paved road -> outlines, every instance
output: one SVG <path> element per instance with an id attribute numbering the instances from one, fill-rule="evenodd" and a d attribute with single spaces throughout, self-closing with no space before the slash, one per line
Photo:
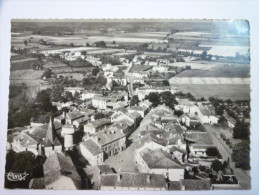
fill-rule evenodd
<path id="1" fill-rule="evenodd" d="M 210 125 L 205 125 L 207 131 L 210 135 L 212 139 L 214 144 L 218 147 L 219 151 L 221 154 L 224 160 L 230 159 L 230 165 L 233 171 L 239 182 L 241 188 L 244 189 L 249 189 L 251 186 L 251 179 L 250 175 L 246 174 L 248 173 L 242 169 L 238 168 L 235 167 L 235 163 L 232 161 L 231 156 L 232 151 L 228 148 L 222 140 L 215 135 Z"/>

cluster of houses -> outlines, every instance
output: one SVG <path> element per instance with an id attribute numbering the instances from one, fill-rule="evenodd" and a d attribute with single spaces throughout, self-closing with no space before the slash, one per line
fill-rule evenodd
<path id="1" fill-rule="evenodd" d="M 130 106 L 126 93 L 114 94 L 105 96 L 99 92 L 88 92 L 83 89 L 65 88 L 73 94 L 80 92 L 83 103 L 79 105 L 73 102 L 64 103 L 58 102 L 52 103 L 59 109 L 69 107 L 69 112 L 64 112 L 59 116 L 50 119 L 48 124 L 39 124 L 33 123 L 11 139 L 9 144 L 11 149 L 17 152 L 30 151 L 36 155 L 42 155 L 48 157 L 43 166 L 44 172 L 44 178 L 33 178 L 30 183 L 30 188 L 61 189 L 81 189 L 82 178 L 77 173 L 70 156 L 65 151 L 78 151 L 80 156 L 88 162 L 84 170 L 90 181 L 91 188 L 105 190 L 115 189 L 124 190 L 195 190 L 199 185 L 199 189 L 213 189 L 208 173 L 202 172 L 194 173 L 193 168 L 202 165 L 209 169 L 215 157 L 208 157 L 206 153 L 207 148 L 215 147 L 208 133 L 202 128 L 204 124 L 217 124 L 218 119 L 205 103 L 192 102 L 187 99 L 177 99 L 176 111 L 181 110 L 183 114 L 179 117 L 175 115 L 172 109 L 164 105 L 159 105 L 153 109 L 151 102 L 142 99 L 137 105 Z M 137 138 L 133 141 L 136 146 L 132 159 L 137 167 L 138 172 L 127 172 L 116 170 L 105 164 L 105 160 L 127 149 L 129 136 L 138 128 Z M 80 131 L 84 134 L 79 141 L 75 141 L 75 135 Z M 95 115 L 100 112 L 104 112 L 105 117 L 95 119 Z M 227 170 L 223 170 L 218 178 L 219 182 Z M 186 172 L 193 177 L 186 178 Z M 93 108 L 89 108 L 90 104 Z"/>
<path id="2" fill-rule="evenodd" d="M 51 102 L 59 111 L 66 107 L 69 112 L 64 112 L 60 115 L 49 119 L 48 123 L 39 123 L 32 120 L 30 125 L 8 139 L 8 147 L 16 152 L 30 151 L 34 154 L 48 157 L 43 165 L 44 178 L 32 178 L 29 187 L 33 189 L 82 189 L 82 183 L 88 183 L 87 189 L 107 190 L 212 190 L 211 175 L 215 176 L 218 183 L 233 180 L 234 176 L 233 172 L 229 166 L 216 173 L 210 172 L 212 163 L 216 158 L 222 162 L 222 158 L 208 156 L 206 151 L 210 148 L 216 148 L 209 134 L 204 128 L 204 124 L 214 125 L 218 123 L 219 118 L 208 102 L 194 102 L 187 99 L 176 99 L 175 111 L 163 104 L 153 108 L 152 103 L 144 98 L 151 93 L 169 92 L 173 94 L 179 92 L 177 88 L 169 86 L 157 87 L 151 86 L 137 87 L 134 91 L 140 101 L 135 105 L 130 107 L 129 92 L 123 91 L 106 93 L 104 90 L 100 91 L 86 90 L 82 87 L 65 87 L 63 92 L 69 92 L 74 96 L 78 94 L 77 98 L 84 102 L 79 104 L 75 101 L 65 102 Z M 169 59 L 146 60 L 147 55 L 137 55 L 132 59 L 133 68 L 128 73 L 133 79 L 132 83 L 141 83 L 153 73 L 162 73 L 175 72 L 169 66 Z M 126 150 L 129 144 L 129 137 L 138 129 L 136 140 L 133 140 L 135 148 L 131 159 L 136 167 L 137 172 L 131 172 L 116 170 L 105 163 L 105 160 Z M 63 58 L 70 61 L 80 58 L 88 61 L 97 66 L 102 64 L 99 58 L 84 54 L 85 48 L 79 48 L 45 50 L 40 52 L 46 56 L 58 54 Z M 122 86 L 126 86 L 128 82 L 124 74 L 118 72 L 119 67 L 107 64 L 101 67 L 109 83 L 116 82 Z M 69 153 L 76 151 L 78 156 L 87 162 L 83 170 L 86 177 L 84 178 L 79 174 Z M 232 129 L 237 121 L 224 112 L 224 116 L 229 125 Z M 127 59 L 121 57 L 120 62 L 128 63 Z M 177 110 L 182 112 L 181 116 L 176 115 Z M 201 171 L 200 166 L 206 167 Z M 81 135 L 78 141 L 78 134 Z M 100 117 L 96 117 L 99 113 Z"/>

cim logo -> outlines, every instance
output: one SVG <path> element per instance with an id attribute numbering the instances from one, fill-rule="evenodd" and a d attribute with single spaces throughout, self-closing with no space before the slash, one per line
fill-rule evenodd
<path id="1" fill-rule="evenodd" d="M 25 173 L 27 172 L 21 173 L 16 173 L 11 172 L 7 173 L 7 179 L 10 181 L 24 181 L 29 174 Z"/>

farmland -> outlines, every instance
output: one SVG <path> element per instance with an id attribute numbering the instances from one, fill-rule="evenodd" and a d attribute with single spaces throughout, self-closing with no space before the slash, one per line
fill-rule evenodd
<path id="1" fill-rule="evenodd" d="M 20 84 L 25 83 L 27 87 L 26 90 L 26 94 L 28 98 L 28 99 L 35 98 L 38 92 L 39 91 L 46 88 L 51 87 L 47 82 L 41 80 L 41 77 L 44 71 L 42 70 L 36 70 L 38 71 L 32 70 L 19 70 L 15 71 L 11 71 L 10 74 L 10 84 Z"/>
<path id="2" fill-rule="evenodd" d="M 194 85 L 198 84 L 199 85 L 204 84 L 202 85 L 213 84 L 223 84 L 225 85 L 238 84 L 236 85 L 241 84 L 239 85 L 246 84 L 250 84 L 250 78 L 235 78 L 217 77 L 179 77 L 174 77 L 169 80 L 170 84 L 174 85 L 175 84 L 190 84 Z"/>
<path id="3" fill-rule="evenodd" d="M 200 69 L 186 70 L 175 76 L 176 77 L 181 77 L 179 78 L 186 77 L 209 77 L 236 78 L 249 78 L 250 76 L 250 66 L 246 65 L 214 65 L 216 66 L 211 65 L 213 66 L 208 66 L 208 69 Z M 205 68 L 207 68 L 206 65 Z"/>
<path id="4" fill-rule="evenodd" d="M 180 90 L 185 93 L 190 93 L 196 97 L 196 98 L 200 98 L 202 97 L 206 98 L 213 97 L 222 99 L 227 100 L 225 99 L 238 100 L 249 100 L 250 98 L 250 85 L 245 84 L 243 85 L 239 85 L 233 84 L 229 85 L 211 84 L 205 84 L 207 85 L 201 84 L 195 84 L 197 85 L 189 84 L 176 84 L 172 85 L 175 86 Z"/>
<path id="5" fill-rule="evenodd" d="M 196 62 L 187 63 L 175 63 L 171 65 L 177 64 L 175 65 L 181 67 L 185 65 L 189 65 L 193 68 L 190 70 L 186 70 L 169 79 L 169 83 L 174 86 L 186 93 L 192 93 L 194 96 L 199 98 L 202 97 L 208 98 L 209 97 L 215 97 L 223 99 L 231 99 L 246 100 L 250 98 L 250 66 L 246 64 L 237 64 L 214 62 L 202 62 L 204 61 Z"/>
<path id="6" fill-rule="evenodd" d="M 130 45 L 135 44 L 139 45 L 140 44 L 155 42 L 159 42 L 159 41 L 164 39 L 169 32 L 160 32 L 140 33 L 142 32 L 136 33 L 117 33 L 119 32 L 102 35 L 98 32 L 92 34 L 92 33 L 86 36 L 80 35 L 61 36 L 31 35 L 23 35 L 12 37 L 12 43 L 15 44 L 23 44 L 24 39 L 25 40 L 29 40 L 34 44 L 38 42 L 42 39 L 42 40 L 53 43 L 57 45 L 68 45 L 73 44 L 76 46 L 85 46 L 88 42 L 88 44 L 92 44 L 99 41 L 103 41 L 110 44 L 111 43 L 116 42 L 116 44 L 125 44 L 129 43 Z"/>

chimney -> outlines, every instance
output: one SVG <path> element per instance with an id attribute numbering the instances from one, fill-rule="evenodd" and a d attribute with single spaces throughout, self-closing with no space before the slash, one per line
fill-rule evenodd
<path id="1" fill-rule="evenodd" d="M 150 183 L 150 177 L 152 176 L 148 175 L 147 174 L 146 179 L 147 183 Z"/>
<path id="2" fill-rule="evenodd" d="M 185 185 L 183 181 L 181 179 L 181 190 L 184 191 L 185 191 Z"/>
<path id="3" fill-rule="evenodd" d="M 122 177 L 122 175 L 120 174 L 118 174 L 118 181 L 121 181 Z"/>

